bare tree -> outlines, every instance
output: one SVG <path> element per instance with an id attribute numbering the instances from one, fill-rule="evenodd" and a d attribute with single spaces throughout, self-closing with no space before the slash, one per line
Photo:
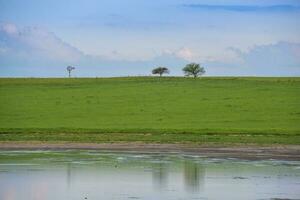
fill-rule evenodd
<path id="1" fill-rule="evenodd" d="M 191 74 L 195 79 L 198 76 L 200 76 L 204 74 L 205 72 L 205 71 L 204 67 L 201 67 L 200 64 L 195 63 L 192 63 L 188 64 L 182 69 L 186 76 L 190 76 Z"/>
<path id="2" fill-rule="evenodd" d="M 69 66 L 68 65 L 67 70 L 69 74 L 69 79 L 71 76 L 71 71 L 76 69 L 74 68 L 76 67 Z"/>

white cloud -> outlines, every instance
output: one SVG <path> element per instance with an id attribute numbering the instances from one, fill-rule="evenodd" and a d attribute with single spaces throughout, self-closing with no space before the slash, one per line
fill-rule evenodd
<path id="1" fill-rule="evenodd" d="M 300 67 L 300 43 L 296 43 L 286 42 L 281 41 L 274 44 L 262 45 L 257 45 L 251 48 L 247 52 L 236 49 L 231 49 L 237 53 L 247 66 L 260 67 L 270 68 L 275 67 Z"/>
<path id="2" fill-rule="evenodd" d="M 194 57 L 196 56 L 192 50 L 188 48 L 184 47 L 180 49 L 174 53 L 178 58 L 180 58 L 190 61 L 196 58 Z"/>
<path id="3" fill-rule="evenodd" d="M 81 59 L 84 55 L 81 51 L 63 41 L 53 33 L 41 28 L 37 27 L 18 27 L 14 24 L 8 23 L 0 23 L 0 44 L 1 54 L 6 54 L 6 56 L 14 56 L 16 60 L 17 56 L 22 59 L 29 60 L 34 56 L 34 60 L 45 60 L 56 61 L 71 62 L 75 62 Z"/>
<path id="4" fill-rule="evenodd" d="M 48 75 L 59 76 L 65 72 L 65 66 L 70 65 L 75 65 L 79 75 L 92 76 L 96 74 L 106 76 L 116 76 L 141 74 L 146 75 L 150 73 L 153 67 L 161 65 L 169 67 L 171 71 L 171 75 L 182 75 L 182 67 L 189 62 L 198 62 L 204 65 L 208 75 L 264 75 L 268 76 L 277 75 L 300 75 L 300 43 L 282 42 L 266 45 L 256 45 L 246 51 L 235 48 L 217 49 L 215 52 L 210 49 L 201 48 L 198 50 L 194 48 L 184 47 L 178 49 L 166 50 L 156 56 L 145 59 L 137 59 L 131 60 L 121 54 L 118 50 L 110 51 L 108 56 L 96 56 L 86 55 L 81 51 L 69 44 L 65 42 L 53 33 L 41 28 L 35 27 L 19 27 L 13 24 L 5 23 L 0 24 L 0 75 L 11 74 L 17 74 L 31 76 Z M 53 70 L 49 71 L 50 67 Z"/>
<path id="5" fill-rule="evenodd" d="M 186 47 L 183 47 L 178 49 L 172 50 L 168 50 L 170 49 L 164 50 L 162 52 L 162 56 L 170 56 L 175 58 L 184 60 L 188 62 L 200 62 L 205 60 L 205 57 L 200 53 L 195 51 L 190 48 Z"/>
<path id="6" fill-rule="evenodd" d="M 207 62 L 208 66 L 213 69 L 213 73 L 220 75 L 224 74 L 233 75 L 244 75 L 273 76 L 300 76 L 300 43 L 282 42 L 284 41 L 272 44 L 264 45 L 257 45 L 250 48 L 246 51 L 241 50 L 236 48 L 229 48 L 230 51 L 234 52 L 237 56 L 239 62 L 228 63 L 215 61 L 216 62 Z"/>
<path id="7" fill-rule="evenodd" d="M 207 51 L 200 49 L 202 51 L 192 50 L 191 48 L 183 47 L 182 48 L 174 50 L 164 50 L 162 54 L 163 55 L 171 55 L 177 58 L 182 59 L 188 62 L 197 62 L 201 63 L 212 62 L 233 63 L 242 63 L 243 61 L 239 54 L 234 50 L 237 50 L 233 48 L 219 49 L 215 51 L 209 50 L 211 51 Z"/>
<path id="8" fill-rule="evenodd" d="M 8 34 L 15 35 L 13 34 L 17 34 L 18 30 L 16 26 L 16 25 L 8 23 L 4 23 L 6 24 L 0 24 L 0 31 L 1 29 Z"/>

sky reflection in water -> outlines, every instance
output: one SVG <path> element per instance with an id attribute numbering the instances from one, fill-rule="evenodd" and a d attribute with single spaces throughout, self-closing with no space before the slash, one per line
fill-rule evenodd
<path id="1" fill-rule="evenodd" d="M 272 160 L 250 161 L 235 159 L 227 159 L 207 158 L 193 155 L 173 154 L 153 154 L 119 153 L 92 151 L 0 151 L 0 200 L 14 200 L 21 199 L 26 200 L 75 199 L 114 199 L 118 200 L 125 199 L 167 200 L 184 199 L 264 199 L 281 198 L 300 199 L 300 161 L 284 161 Z"/>

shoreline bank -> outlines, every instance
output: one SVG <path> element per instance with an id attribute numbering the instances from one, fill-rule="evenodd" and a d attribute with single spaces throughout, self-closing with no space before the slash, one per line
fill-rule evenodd
<path id="1" fill-rule="evenodd" d="M 207 157 L 226 158 L 252 159 L 271 159 L 294 160 L 300 160 L 300 145 L 276 145 L 268 146 L 246 145 L 237 146 L 204 145 L 188 144 L 166 144 L 132 143 L 62 143 L 52 143 L 30 142 L 0 142 L 0 150 L 93 150 L 128 153 L 181 153 L 205 156 Z"/>

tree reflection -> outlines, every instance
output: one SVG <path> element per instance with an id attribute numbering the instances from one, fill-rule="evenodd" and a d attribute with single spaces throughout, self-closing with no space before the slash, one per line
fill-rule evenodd
<path id="1" fill-rule="evenodd" d="M 154 189 L 162 190 L 166 188 L 167 188 L 168 180 L 168 169 L 166 163 L 160 162 L 156 164 L 155 164 L 152 169 L 153 185 L 156 188 Z"/>
<path id="2" fill-rule="evenodd" d="M 185 187 L 188 192 L 198 192 L 203 185 L 204 183 L 205 170 L 203 166 L 200 165 L 200 164 L 190 160 L 186 160 L 184 163 L 184 175 Z"/>
<path id="3" fill-rule="evenodd" d="M 71 163 L 67 163 L 67 187 L 70 188 L 71 184 L 72 173 L 71 170 L 72 168 Z"/>

